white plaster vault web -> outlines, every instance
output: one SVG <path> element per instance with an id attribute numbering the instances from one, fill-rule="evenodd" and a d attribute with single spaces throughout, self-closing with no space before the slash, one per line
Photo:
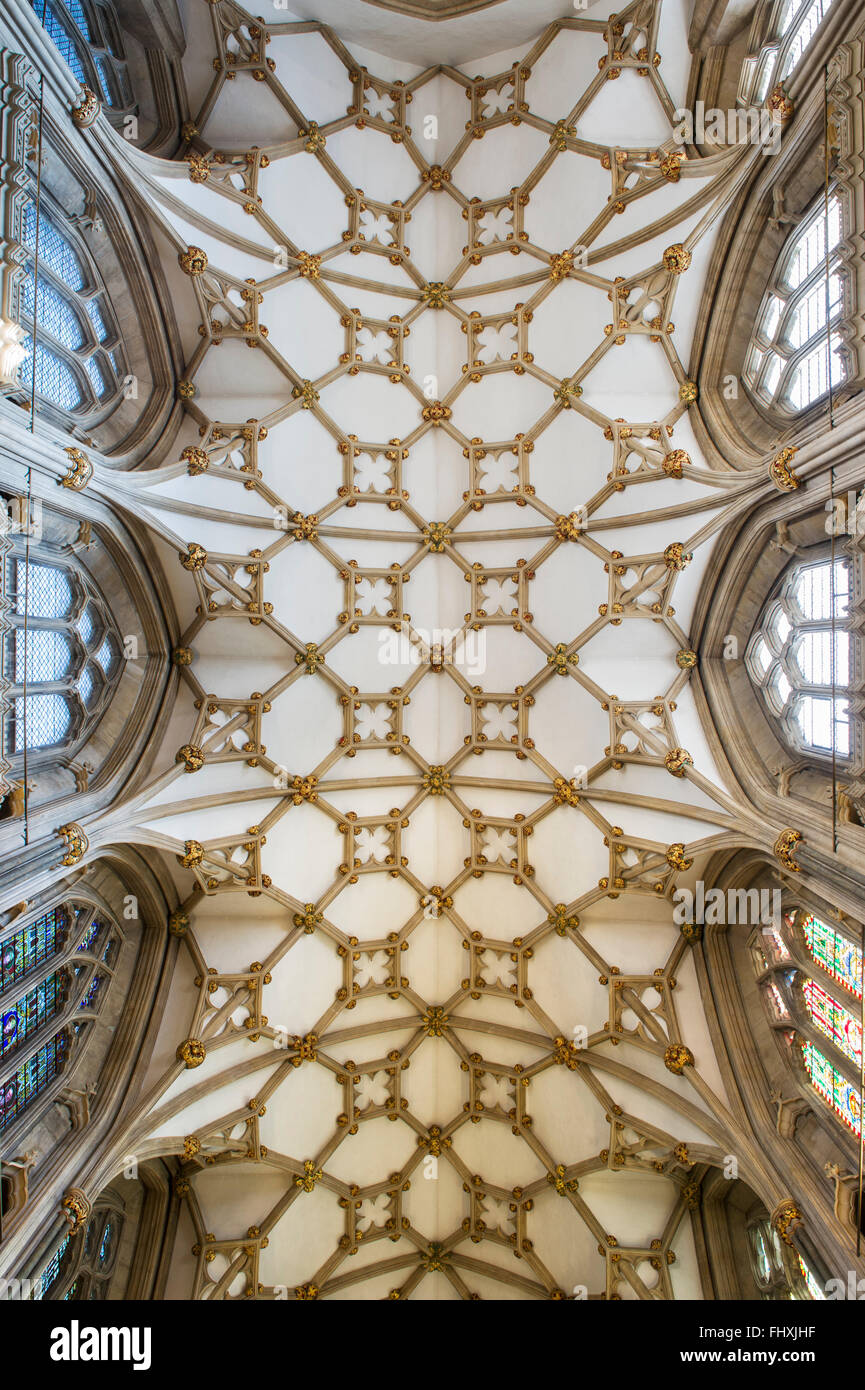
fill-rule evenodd
<path id="1" fill-rule="evenodd" d="M 745 832 L 758 841 L 720 785 L 692 703 L 688 620 L 703 563 L 720 523 L 754 480 L 706 465 L 687 420 L 695 389 L 684 370 L 714 223 L 756 152 L 739 148 L 698 162 L 677 157 L 671 129 L 687 75 L 684 6 L 640 1 L 611 21 L 570 17 L 481 77 L 354 59 L 330 30 L 257 21 L 233 3 L 203 3 L 190 9 L 200 108 L 179 166 L 127 151 L 135 185 L 187 275 L 181 292 L 198 307 L 181 394 L 187 421 L 175 464 L 115 484 L 160 539 L 182 620 L 179 704 L 147 790 L 90 834 L 94 845 L 119 835 L 177 855 L 186 902 L 171 924 L 182 953 L 134 1152 L 182 1155 L 184 1205 L 169 1294 L 182 1298 L 573 1297 L 699 1297 L 691 1221 L 694 1166 L 737 1153 L 742 1175 L 769 1196 L 774 1180 L 727 1108 L 686 941 L 673 919 L 672 890 L 694 860 Z M 460 632 L 455 661 L 436 646 L 443 628 Z"/>

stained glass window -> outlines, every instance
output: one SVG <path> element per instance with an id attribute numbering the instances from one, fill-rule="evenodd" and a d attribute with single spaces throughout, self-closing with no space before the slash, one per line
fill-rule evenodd
<path id="1" fill-rule="evenodd" d="M 860 1131 L 860 1100 L 858 1092 L 831 1063 L 826 1056 L 809 1042 L 803 1042 L 802 1047 L 804 1063 L 812 1084 L 818 1092 L 828 1103 L 845 1124 L 858 1135 Z"/>
<path id="2" fill-rule="evenodd" d="M 849 310 L 848 301 L 852 290 L 839 252 L 844 233 L 843 210 L 839 194 L 833 190 L 827 207 L 822 197 L 793 233 L 781 252 L 752 336 L 743 374 L 746 384 L 764 405 L 775 405 L 790 414 L 804 410 L 847 379 L 847 362 L 840 334 L 834 330 Z"/>
<path id="3" fill-rule="evenodd" d="M 841 1006 L 816 982 L 810 979 L 805 982 L 804 991 L 808 1010 L 815 1025 L 852 1061 L 858 1066 L 861 1062 L 861 1028 L 859 1022 Z"/>
<path id="4" fill-rule="evenodd" d="M 0 992 L 4 992 L 37 967 L 52 957 L 59 948 L 69 925 L 69 916 L 64 908 L 53 908 L 0 945 Z"/>
<path id="5" fill-rule="evenodd" d="M 802 915 L 801 923 L 809 950 L 816 962 L 857 998 L 861 998 L 862 964 L 862 955 L 860 950 L 836 929 L 828 925 L 812 914 Z"/>
<path id="6" fill-rule="evenodd" d="M 34 1099 L 46 1090 L 58 1075 L 66 1055 L 74 1046 L 86 1046 L 91 1024 L 86 1015 L 112 987 L 112 971 L 94 965 L 85 952 L 103 952 L 105 938 L 109 947 L 124 936 L 94 904 L 81 899 L 58 904 L 0 944 L 3 984 L 10 989 L 0 1003 L 0 1077 L 0 1132 L 19 1117 Z M 30 988 L 18 982 L 30 972 L 38 969 L 50 960 L 48 977 L 31 982 Z M 40 1046 L 41 1037 L 53 1030 L 55 1035 Z M 34 1045 L 38 1051 L 31 1057 L 25 1055 Z M 18 1048 L 24 1060 L 16 1067 Z"/>
<path id="7" fill-rule="evenodd" d="M 854 639 L 849 629 L 850 595 L 850 566 L 846 559 L 821 559 L 797 566 L 785 578 L 776 597 L 772 597 L 746 650 L 746 663 L 751 679 L 761 690 L 771 713 L 781 720 L 789 740 L 798 746 L 847 759 L 853 751 L 851 719 L 847 690 L 850 682 Z"/>
<path id="8" fill-rule="evenodd" d="M 32 990 L 13 1007 L 3 1012 L 0 1022 L 0 1054 L 5 1054 L 21 1044 L 36 1031 L 56 1015 L 60 1002 L 60 972 L 56 972 Z"/>
<path id="9" fill-rule="evenodd" d="M 80 1003 L 79 1008 L 83 1010 L 93 1008 L 94 1002 L 102 984 L 102 976 L 95 974 L 92 980 Z"/>
<path id="10" fill-rule="evenodd" d="M 31 1296 L 35 1300 L 41 1300 L 48 1293 L 59 1277 L 64 1257 L 69 1247 L 71 1238 L 68 1234 L 63 1239 L 49 1261 L 35 1285 Z"/>
<path id="11" fill-rule="evenodd" d="M 102 923 L 98 918 L 94 918 L 79 946 L 79 951 L 90 951 L 99 934 L 102 929 Z"/>
<path id="12" fill-rule="evenodd" d="M 57 1074 L 66 1049 L 66 1037 L 62 1032 L 46 1043 L 18 1069 L 14 1076 L 0 1084 L 0 1133 L 22 1113 L 29 1103 L 48 1086 Z"/>
<path id="13" fill-rule="evenodd" d="M 98 1257 L 101 1264 L 107 1264 L 110 1257 L 113 1243 L 114 1233 L 113 1223 L 109 1220 L 106 1224 L 100 1245 Z"/>
<path id="14" fill-rule="evenodd" d="M 826 1294 L 823 1287 L 819 1282 L 813 1272 L 803 1259 L 801 1254 L 797 1254 L 798 1265 L 801 1274 L 811 1298 L 815 1300 L 822 1301 L 826 1299 Z"/>

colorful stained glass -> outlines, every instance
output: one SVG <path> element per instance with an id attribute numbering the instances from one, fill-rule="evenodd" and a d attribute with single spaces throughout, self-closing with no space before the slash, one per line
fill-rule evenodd
<path id="1" fill-rule="evenodd" d="M 52 1256 L 35 1285 L 31 1297 L 35 1300 L 41 1300 L 55 1283 L 59 1276 L 62 1262 L 70 1242 L 70 1236 L 66 1235 Z"/>
<path id="2" fill-rule="evenodd" d="M 81 951 L 90 951 L 93 945 L 102 928 L 102 923 L 98 918 L 94 918 L 80 944 L 78 949 Z"/>
<path id="3" fill-rule="evenodd" d="M 114 1230 L 113 1223 L 109 1220 L 107 1223 L 103 1234 L 98 1257 L 101 1264 L 106 1264 L 109 1259 L 113 1242 Z"/>
<path id="4" fill-rule="evenodd" d="M 836 930 L 811 914 L 803 914 L 801 923 L 810 953 L 818 964 L 857 998 L 861 998 L 862 964 L 862 954 L 851 941 Z"/>
<path id="5" fill-rule="evenodd" d="M 35 968 L 53 956 L 59 948 L 69 924 L 68 913 L 62 908 L 56 908 L 43 915 L 4 942 L 0 948 L 0 992 L 4 992 Z"/>
<path id="6" fill-rule="evenodd" d="M 815 1300 L 822 1301 L 826 1299 L 826 1294 L 813 1272 L 805 1263 L 801 1255 L 797 1255 L 798 1262 L 800 1273 L 805 1283 L 811 1298 Z"/>
<path id="7" fill-rule="evenodd" d="M 19 1068 L 15 1075 L 0 1085 L 0 1133 L 24 1112 L 33 1099 L 53 1081 L 58 1072 L 66 1046 L 66 1036 L 61 1033 L 52 1038 Z"/>
<path id="8" fill-rule="evenodd" d="M 820 1051 L 809 1042 L 804 1042 L 803 1047 L 803 1059 L 812 1084 L 818 1092 L 828 1103 L 839 1117 L 858 1135 L 860 1131 L 860 1116 L 861 1110 L 859 1093 L 838 1071 Z"/>
<path id="9" fill-rule="evenodd" d="M 775 1017 L 780 1019 L 788 1017 L 788 1010 L 784 1000 L 777 986 L 774 982 L 769 982 L 766 988 L 767 994 Z"/>
<path id="10" fill-rule="evenodd" d="M 102 983 L 102 976 L 95 974 L 86 992 L 82 998 L 79 1007 L 81 1009 L 92 1009 L 94 1005 L 94 1001 L 98 993 Z"/>
<path id="11" fill-rule="evenodd" d="M 790 953 L 781 935 L 774 926 L 767 925 L 761 928 L 761 934 L 765 944 L 771 951 L 776 960 L 790 960 Z"/>
<path id="12" fill-rule="evenodd" d="M 60 973 L 55 972 L 32 990 L 14 1006 L 4 1012 L 0 1021 L 0 1055 L 5 1054 L 21 1044 L 37 1030 L 57 1014 L 60 1000 Z"/>
<path id="13" fill-rule="evenodd" d="M 812 1019 L 818 1028 L 857 1066 L 861 1065 L 861 1027 L 859 1022 L 839 1004 L 815 981 L 808 979 L 803 987 L 807 1006 Z"/>

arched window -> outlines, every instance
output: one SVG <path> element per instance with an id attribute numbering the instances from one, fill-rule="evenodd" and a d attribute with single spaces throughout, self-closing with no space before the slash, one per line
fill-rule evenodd
<path id="1" fill-rule="evenodd" d="M 4 733 L 5 754 L 13 762 L 24 750 L 53 749 L 78 743 L 89 735 L 108 703 L 121 671 L 121 642 L 112 615 L 86 570 L 73 557 L 63 556 L 46 542 L 31 544 L 28 559 L 23 544 L 16 542 L 16 548 L 7 556 L 4 574 L 9 626 L 4 647 L 2 673 L 10 687 Z"/>
<path id="2" fill-rule="evenodd" d="M 28 393 L 34 383 L 37 397 L 67 415 L 86 418 L 118 401 L 127 367 L 115 318 L 98 270 L 80 236 L 70 227 L 68 217 L 42 188 L 38 218 L 34 196 L 28 196 L 21 211 L 20 238 L 25 255 L 25 271 L 18 288 L 18 319 L 26 334 L 22 344 L 27 352 L 19 368 L 19 384 Z M 34 308 L 36 324 L 35 376 L 33 360 Z"/>
<path id="3" fill-rule="evenodd" d="M 40 21 L 44 18 L 44 28 L 77 80 L 97 93 L 108 106 L 122 112 L 133 108 L 133 98 L 116 15 L 110 0 L 31 0 L 31 5 Z"/>
<path id="4" fill-rule="evenodd" d="M 813 557 L 790 567 L 766 607 L 746 651 L 746 664 L 752 681 L 761 689 L 770 712 L 779 721 L 787 741 L 799 750 L 826 756 L 832 753 L 845 760 L 855 754 L 859 733 L 850 717 L 847 694 L 858 656 L 850 629 L 851 569 L 847 558 L 833 559 L 819 547 Z"/>
<path id="5" fill-rule="evenodd" d="M 795 69 L 815 35 L 819 26 L 831 7 L 834 0 L 785 0 L 781 13 L 778 28 L 779 37 L 784 41 L 785 54 L 780 73 L 782 79 L 788 77 Z"/>
<path id="6" fill-rule="evenodd" d="M 95 903 L 75 899 L 59 904 L 18 929 L 7 932 L 0 944 L 3 969 L 0 997 L 0 1135 L 23 1116 L 52 1087 L 85 1042 L 89 1026 L 109 990 L 122 933 L 117 925 Z"/>
<path id="7" fill-rule="evenodd" d="M 756 36 L 752 35 L 753 48 L 743 67 L 739 96 L 744 105 L 761 104 L 765 99 L 773 83 L 791 78 L 833 4 L 833 0 L 778 0 L 771 10 L 768 28 L 758 30 Z"/>
<path id="8" fill-rule="evenodd" d="M 34 1282 L 31 1297 L 36 1300 L 48 1299 L 52 1301 L 94 1301 L 106 1299 L 110 1289 L 125 1218 L 122 1206 L 109 1190 L 96 1204 L 84 1232 L 75 1236 L 64 1234 L 38 1279 Z"/>
<path id="9" fill-rule="evenodd" d="M 860 1018 L 862 983 L 862 956 L 860 947 L 840 929 L 797 904 L 785 912 L 780 926 L 764 927 L 752 938 L 753 957 L 769 1018 L 782 1035 L 792 1061 L 815 1094 L 850 1131 L 859 1136 L 861 1121 L 860 1077 L 862 1041 Z"/>
<path id="10" fill-rule="evenodd" d="M 762 304 L 745 361 L 743 379 L 758 402 L 792 415 L 803 411 L 844 382 L 848 374 L 848 357 L 838 330 L 841 320 L 850 314 L 852 286 L 838 249 L 844 236 L 844 208 L 839 192 L 832 190 L 828 203 L 828 212 L 822 195 L 783 247 Z"/>

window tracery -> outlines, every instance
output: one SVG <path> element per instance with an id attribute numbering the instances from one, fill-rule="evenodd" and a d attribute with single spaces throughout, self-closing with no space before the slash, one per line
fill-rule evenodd
<path id="1" fill-rule="evenodd" d="M 770 1021 L 783 1033 L 792 1061 L 815 1094 L 850 1131 L 859 1136 L 861 1120 L 861 1100 L 859 1086 L 862 1053 L 861 1008 L 862 985 L 862 951 L 849 936 L 802 905 L 792 906 L 784 913 L 781 927 L 762 928 L 752 939 L 754 962 Z"/>
<path id="2" fill-rule="evenodd" d="M 96 1204 L 84 1232 L 74 1235 L 66 1233 L 60 1239 L 42 1272 L 34 1282 L 32 1295 L 33 1300 L 70 1301 L 99 1301 L 107 1299 L 115 1270 L 118 1250 L 125 1220 L 122 1206 L 109 1190 Z"/>
<path id="3" fill-rule="evenodd" d="M 845 235 L 845 206 L 839 189 L 833 188 L 827 206 L 822 194 L 788 239 L 779 256 L 759 312 L 745 362 L 743 380 L 759 404 L 790 414 L 799 414 L 846 381 L 849 374 L 849 360 L 840 329 L 842 320 L 851 313 L 852 281 L 844 263 L 841 245 Z"/>
<path id="4" fill-rule="evenodd" d="M 832 7 L 834 0 L 781 0 L 771 6 L 768 25 L 764 24 L 759 31 L 751 53 L 744 63 L 739 95 L 744 104 L 764 102 L 774 79 L 783 81 L 790 78 L 798 67 L 815 37 L 820 26 Z M 763 34 L 762 44 L 758 39 Z"/>
<path id="5" fill-rule="evenodd" d="M 32 7 L 53 43 L 79 82 L 95 91 L 108 106 L 119 112 L 133 108 L 134 100 L 116 14 L 109 0 L 30 0 Z"/>
<path id="6" fill-rule="evenodd" d="M 2 656 L 2 674 L 10 690 L 3 739 L 7 758 L 13 762 L 27 750 L 57 750 L 87 738 L 107 706 L 122 670 L 122 644 L 110 610 L 83 565 L 46 541 L 25 548 L 18 544 L 6 557 L 3 575 L 8 625 Z"/>
<path id="7" fill-rule="evenodd" d="M 850 714 L 848 693 L 853 684 L 859 655 L 850 629 L 853 571 L 847 557 L 835 558 L 819 549 L 815 555 L 790 568 L 766 606 L 746 651 L 746 665 L 752 681 L 761 691 L 769 711 L 780 724 L 787 742 L 799 751 L 826 757 L 834 750 L 837 757 L 846 760 L 858 755 L 859 731 Z"/>
<path id="8" fill-rule="evenodd" d="M 18 286 L 18 319 L 26 336 L 21 341 L 26 353 L 19 369 L 19 383 L 26 392 L 34 385 L 37 397 L 72 418 L 90 415 L 119 402 L 126 364 L 120 333 L 107 293 L 92 256 L 59 203 L 55 202 L 42 186 L 38 214 L 35 191 L 32 186 L 20 214 L 20 240 L 24 257 L 24 272 Z M 34 317 L 36 345 L 33 362 Z"/>
<path id="9" fill-rule="evenodd" d="M 0 1135 L 34 1105 L 59 1079 L 72 1057 L 86 1041 L 90 1021 L 99 1010 L 111 986 L 119 939 L 123 935 L 110 916 L 93 902 L 73 899 L 56 905 L 19 929 L 8 932 L 0 944 L 3 983 L 0 992 Z"/>

